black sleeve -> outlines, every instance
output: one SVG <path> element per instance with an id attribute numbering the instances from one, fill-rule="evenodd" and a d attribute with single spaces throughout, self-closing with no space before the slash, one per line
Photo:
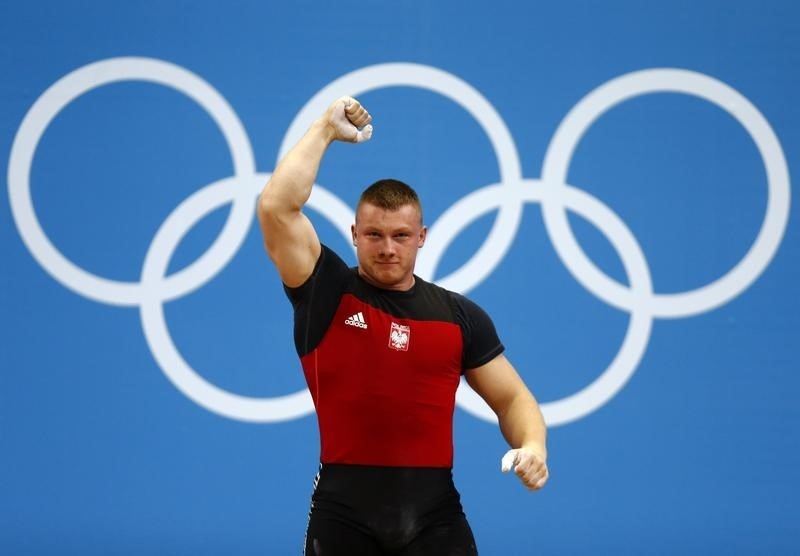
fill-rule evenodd
<path id="1" fill-rule="evenodd" d="M 486 364 L 504 351 L 504 347 L 499 338 L 494 325 L 488 314 L 476 304 L 460 294 L 453 293 L 456 309 L 456 315 L 458 323 L 462 330 L 463 339 L 462 358 L 462 369 L 467 370 Z"/>
<path id="2" fill-rule="evenodd" d="M 341 258 L 327 246 L 322 245 L 321 252 L 311 276 L 300 286 L 291 288 L 284 284 L 284 290 L 294 309 L 294 338 L 296 350 L 301 357 L 310 352 L 320 343 L 336 312 L 348 278 L 352 272 Z"/>

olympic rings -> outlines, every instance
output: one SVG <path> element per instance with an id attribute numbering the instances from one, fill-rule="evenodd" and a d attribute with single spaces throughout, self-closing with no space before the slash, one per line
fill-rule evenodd
<path id="1" fill-rule="evenodd" d="M 469 84 L 442 70 L 417 64 L 380 64 L 346 74 L 319 91 L 300 111 L 288 129 L 278 153 L 279 160 L 334 98 L 395 86 L 424 88 L 453 100 L 473 116 L 486 133 L 498 159 L 500 182 L 477 189 L 454 203 L 432 226 L 416 269 L 421 277 L 431 279 L 449 244 L 475 219 L 497 209 L 497 217 L 487 238 L 468 262 L 436 283 L 465 294 L 486 279 L 499 264 L 515 239 L 525 202 L 541 202 L 546 230 L 562 262 L 581 285 L 604 302 L 631 313 L 628 329 L 617 355 L 607 369 L 584 389 L 562 399 L 541 404 L 546 421 L 552 426 L 581 419 L 609 401 L 635 372 L 649 341 L 653 318 L 677 318 L 709 311 L 737 297 L 761 275 L 780 245 L 789 216 L 790 183 L 783 148 L 766 120 L 746 98 L 725 84 L 699 73 L 673 69 L 644 70 L 619 77 L 595 89 L 574 107 L 560 124 L 546 152 L 541 180 L 523 179 L 517 149 L 505 123 L 489 102 Z M 200 77 L 173 64 L 152 58 L 111 58 L 81 67 L 57 81 L 35 102 L 23 120 L 11 148 L 8 177 L 10 203 L 17 228 L 33 257 L 53 278 L 83 297 L 111 305 L 139 306 L 145 337 L 158 365 L 176 387 L 202 407 L 229 418 L 252 422 L 278 422 L 296 418 L 314 411 L 308 390 L 270 398 L 254 398 L 230 393 L 204 380 L 187 364 L 172 341 L 163 312 L 163 303 L 186 295 L 214 278 L 238 251 L 252 223 L 255 199 L 270 175 L 256 173 L 252 147 L 241 123 L 225 99 Z M 609 109 L 636 96 L 658 92 L 671 92 L 698 96 L 721 107 L 738 120 L 753 139 L 765 164 L 768 184 L 768 205 L 762 228 L 744 258 L 722 278 L 695 290 L 674 294 L 654 294 L 648 264 L 633 234 L 612 210 L 592 196 L 565 183 L 570 162 L 579 141 L 593 123 Z M 96 276 L 74 265 L 53 246 L 38 222 L 30 195 L 30 170 L 37 145 L 50 123 L 65 106 L 89 90 L 126 79 L 148 81 L 179 90 L 203 107 L 217 124 L 230 148 L 235 175 L 199 189 L 176 207 L 159 228 L 144 258 L 140 282 L 120 282 Z M 581 249 L 569 226 L 566 210 L 573 210 L 604 233 L 622 261 L 630 286 L 623 286 L 600 271 Z M 184 269 L 166 276 L 170 261 L 182 238 L 208 213 L 230 202 L 233 207 L 220 235 L 203 255 Z M 349 242 L 353 210 L 321 185 L 315 185 L 308 206 L 330 220 Z M 487 421 L 497 420 L 482 400 L 468 388 L 458 388 L 457 403 L 468 412 Z"/>

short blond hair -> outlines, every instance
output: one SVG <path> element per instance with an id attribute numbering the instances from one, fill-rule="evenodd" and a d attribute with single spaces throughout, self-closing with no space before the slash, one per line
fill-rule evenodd
<path id="1" fill-rule="evenodd" d="M 419 211 L 420 215 L 420 222 L 422 222 L 422 206 L 416 191 L 404 182 L 394 179 L 382 179 L 377 181 L 365 189 L 359 200 L 357 208 L 366 203 L 370 204 L 382 209 L 392 211 L 400 209 L 402 206 L 409 205 L 416 207 Z"/>

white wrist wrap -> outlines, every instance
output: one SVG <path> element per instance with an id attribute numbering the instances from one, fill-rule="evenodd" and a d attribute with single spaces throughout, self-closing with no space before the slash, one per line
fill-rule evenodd
<path id="1" fill-rule="evenodd" d="M 372 125 L 370 123 L 357 132 L 356 143 L 359 143 L 367 141 L 372 137 L 373 129 Z"/>

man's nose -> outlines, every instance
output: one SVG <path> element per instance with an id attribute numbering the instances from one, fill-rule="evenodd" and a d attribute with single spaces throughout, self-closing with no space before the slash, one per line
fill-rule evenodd
<path id="1" fill-rule="evenodd" d="M 392 237 L 385 237 L 381 243 L 380 251 L 382 255 L 389 256 L 393 255 L 395 252 L 395 246 Z"/>

